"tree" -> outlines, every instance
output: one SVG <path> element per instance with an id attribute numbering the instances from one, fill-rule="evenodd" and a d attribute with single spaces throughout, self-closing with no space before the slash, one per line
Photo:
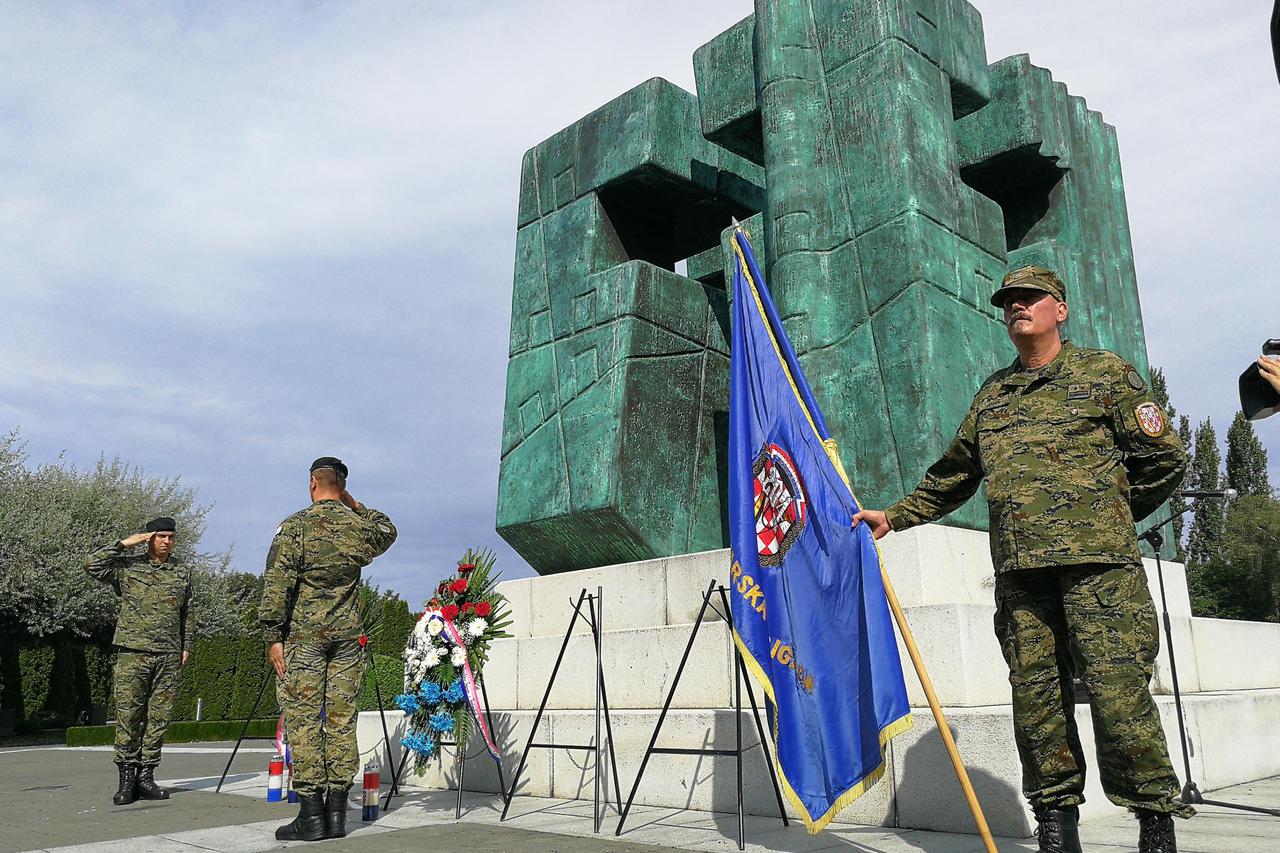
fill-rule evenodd
<path id="1" fill-rule="evenodd" d="M 240 618 L 240 630 L 245 634 L 260 634 L 260 625 L 258 619 L 258 609 L 262 596 L 264 581 L 263 574 L 244 571 L 231 571 L 226 576 L 227 594 Z"/>
<path id="2" fill-rule="evenodd" d="M 1193 612 L 1198 616 L 1280 622 L 1280 502 L 1269 496 L 1253 494 L 1240 497 L 1231 508 L 1227 527 L 1219 553 L 1203 565 L 1188 573 L 1188 585 Z"/>
<path id="3" fill-rule="evenodd" d="M 1178 433 L 1181 443 L 1188 453 L 1189 461 L 1187 472 L 1181 485 L 1182 489 L 1198 489 L 1195 470 L 1194 437 L 1189 417 L 1185 415 L 1180 415 L 1178 421 Z M 1187 561 L 1187 550 L 1183 535 L 1185 520 L 1185 515 L 1179 514 L 1173 524 L 1175 534 L 1176 560 L 1185 565 Z"/>
<path id="4" fill-rule="evenodd" d="M 1271 492 L 1267 470 L 1268 463 L 1267 452 L 1255 434 L 1252 424 L 1241 412 L 1237 412 L 1227 435 L 1226 472 L 1227 485 L 1237 490 L 1241 496 L 1249 495 L 1270 496 Z"/>
<path id="5" fill-rule="evenodd" d="M 120 602 L 112 589 L 91 579 L 82 568 L 85 557 L 94 549 L 138 530 L 152 517 L 165 514 L 176 519 L 179 531 L 173 556 L 193 568 L 193 617 L 197 634 L 217 634 L 235 630 L 240 617 L 228 597 L 226 575 L 231 553 L 209 555 L 198 550 L 208 508 L 196 504 L 194 491 L 181 486 L 178 478 L 153 478 L 117 459 L 100 459 L 92 470 L 82 472 L 63 460 L 30 468 L 18 432 L 0 438 L 0 640 L 16 644 L 69 639 L 109 642 Z"/>
<path id="6" fill-rule="evenodd" d="M 1185 415 L 1179 417 L 1170 399 L 1166 379 L 1162 368 L 1153 368 L 1151 374 L 1151 391 L 1153 399 L 1165 412 L 1171 425 L 1178 418 L 1179 427 L 1178 433 L 1185 449 L 1191 454 L 1191 435 L 1189 421 Z M 1184 538 L 1185 516 L 1180 514 L 1174 517 L 1171 523 L 1173 544 L 1175 551 L 1175 561 L 1183 563 L 1187 560 L 1183 542 Z M 1189 489 L 1194 487 L 1189 482 L 1193 476 L 1193 469 L 1190 464 L 1179 489 Z M 1181 506 L 1181 500 L 1174 504 L 1175 510 Z"/>
<path id="7" fill-rule="evenodd" d="M 1187 548 L 1187 563 L 1193 567 L 1202 567 L 1219 554 L 1224 531 L 1224 514 L 1221 502 L 1213 500 L 1201 500 L 1194 511 Z M 1219 488 L 1221 456 L 1217 445 L 1216 434 L 1210 419 L 1206 418 L 1195 431 L 1193 466 L 1195 489 L 1213 490 Z"/>

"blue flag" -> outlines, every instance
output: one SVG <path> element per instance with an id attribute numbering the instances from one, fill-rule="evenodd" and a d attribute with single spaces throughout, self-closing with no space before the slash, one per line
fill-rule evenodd
<path id="1" fill-rule="evenodd" d="M 782 786 L 811 833 L 819 833 L 836 814 L 878 781 L 884 770 L 884 743 L 912 725 L 905 686 L 882 579 L 879 554 L 865 523 L 852 530 L 849 523 L 858 507 L 839 457 L 772 303 L 744 232 L 739 228 L 733 238 L 736 261 L 733 289 L 730 404 L 729 488 L 732 559 L 730 583 L 736 644 L 773 705 L 773 728 Z"/>

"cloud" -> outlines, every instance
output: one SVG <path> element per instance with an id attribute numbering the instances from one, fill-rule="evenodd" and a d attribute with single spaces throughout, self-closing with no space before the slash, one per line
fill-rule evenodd
<path id="1" fill-rule="evenodd" d="M 37 462 L 63 451 L 78 464 L 116 454 L 156 475 L 179 475 L 213 505 L 205 547 L 236 546 L 237 566 L 257 570 L 279 520 L 305 503 L 305 467 L 314 456 L 336 452 L 353 466 L 352 490 L 396 519 L 402 538 L 370 575 L 417 603 L 466 547 L 493 547 L 510 577 L 529 569 L 493 532 L 520 162 L 524 150 L 655 74 L 692 89 L 692 52 L 751 11 L 751 2 L 558 3 L 5 4 L 0 9 L 0 342 L 0 417 L 22 428 Z M 1280 335 L 1267 303 L 1279 178 L 1271 162 L 1280 121 L 1262 8 L 1211 9 L 1194 4 L 1082 2 L 1063 8 L 993 0 L 981 4 L 991 58 L 1025 51 L 1118 126 L 1152 363 L 1165 366 L 1178 409 L 1226 425 L 1234 408 L 1234 380 L 1263 338 Z M 1279 483 L 1277 425 L 1261 424 Z"/>

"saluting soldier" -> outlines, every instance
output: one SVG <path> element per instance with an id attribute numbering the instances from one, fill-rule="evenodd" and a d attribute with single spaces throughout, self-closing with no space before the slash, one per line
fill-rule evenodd
<path id="1" fill-rule="evenodd" d="M 278 529 L 268 554 L 259 616 L 270 662 L 277 673 L 279 698 L 291 747 L 294 785 L 301 803 L 298 818 L 275 831 L 278 840 L 314 840 L 344 836 L 348 792 L 360 764 L 356 739 L 357 703 L 366 661 L 358 639 L 364 631 L 357 606 L 362 568 L 387 550 L 396 539 L 396 529 L 387 516 L 358 502 L 346 489 L 348 467 L 335 457 L 321 457 L 312 464 L 309 488 L 313 504 L 286 519 Z"/>
<path id="2" fill-rule="evenodd" d="M 1172 816 L 1190 817 L 1195 811 L 1178 801 L 1179 787 L 1149 684 L 1158 648 L 1157 622 L 1133 526 L 1170 497 L 1179 486 L 1188 460 L 1177 436 L 1137 370 L 1111 352 L 1076 347 L 1060 335 L 1069 312 L 1063 282 L 1049 269 L 1031 266 L 1010 272 L 990 300 L 1000 309 L 1019 358 L 984 381 L 951 444 L 911 494 L 885 511 L 862 510 L 853 522 L 867 521 L 875 537 L 938 519 L 964 504 L 986 480 L 992 554 L 996 573 L 996 632 L 1011 675 L 1015 737 L 1023 769 L 1023 789 L 1037 817 L 1040 851 L 1081 851 L 1077 831 L 1078 807 L 1084 800 L 1085 762 L 1073 714 L 1076 666 L 1090 697 L 1102 785 L 1110 800 L 1137 813 L 1140 849 L 1143 853 L 1175 852 Z"/>
<path id="3" fill-rule="evenodd" d="M 97 580 L 110 584 L 122 598 L 113 643 L 116 653 L 114 680 L 117 724 L 113 757 L 119 769 L 119 787 L 112 802 L 124 806 L 139 799 L 166 800 L 170 793 L 156 785 L 154 775 L 178 690 L 180 670 L 189 660 L 191 572 L 172 556 L 177 524 L 172 517 L 157 517 L 146 524 L 144 531 L 98 549 L 86 559 L 85 570 Z M 132 553 L 134 547 L 146 543 L 146 553 Z"/>

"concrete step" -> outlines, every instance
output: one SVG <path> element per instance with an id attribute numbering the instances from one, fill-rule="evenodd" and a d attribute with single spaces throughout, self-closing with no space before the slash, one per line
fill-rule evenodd
<path id="1" fill-rule="evenodd" d="M 891 741 L 885 778 L 843 813 L 841 820 L 862 824 L 972 833 L 972 822 L 929 710 L 913 708 L 914 728 Z M 1280 774 L 1280 689 L 1203 693 L 1184 697 L 1192 757 L 1192 774 L 1203 791 Z M 947 709 L 947 719 L 993 832 L 999 835 L 1026 836 L 1033 825 L 1020 793 L 1021 772 L 1013 739 L 1009 705 Z M 654 755 L 636 797 L 636 803 L 662 807 L 728 811 L 735 805 L 735 762 L 732 758 Z M 534 749 L 520 778 L 519 794 L 590 800 L 594 782 L 593 753 Z M 723 709 L 682 709 L 670 711 L 659 741 L 660 746 L 731 749 L 735 741 L 734 713 Z M 612 717 L 622 798 L 628 795 L 657 719 L 657 710 L 616 711 Z M 748 811 L 761 815 L 775 814 L 777 809 L 749 712 L 743 714 L 742 741 L 751 748 L 744 763 L 744 790 Z M 591 744 L 595 734 L 595 716 L 587 710 L 548 710 L 538 727 L 538 742 Z M 509 786 L 535 714 L 531 711 L 497 711 L 494 725 Z M 1087 799 L 1081 818 L 1088 821 L 1119 813 L 1099 789 L 1089 708 L 1079 705 L 1076 716 L 1089 764 Z M 474 791 L 498 791 L 496 766 L 480 748 L 472 746 L 465 770 L 465 788 Z M 411 777 L 413 783 L 432 788 L 453 787 L 457 777 L 451 754 Z M 381 732 L 377 714 L 363 713 L 359 722 L 362 757 L 379 751 Z M 1176 768 L 1182 765 L 1172 698 L 1157 698 Z M 399 714 L 387 714 L 393 730 L 403 725 Z M 399 733 L 392 733 L 397 762 Z M 615 800 L 610 779 L 608 800 Z"/>
<path id="2" fill-rule="evenodd" d="M 980 705 L 1009 703 L 1010 697 L 1006 667 L 991 629 L 992 607 L 948 604 L 906 608 L 906 614 L 941 701 L 947 705 Z M 611 707 L 619 709 L 656 709 L 662 706 L 692 630 L 691 624 L 605 631 L 602 644 L 606 689 Z M 495 642 L 485 671 L 490 698 L 496 706 L 521 710 L 536 709 L 541 703 L 564 636 L 514 638 Z M 702 624 L 675 699 L 676 708 L 719 708 L 731 705 L 733 650 L 727 626 L 719 620 Z M 594 709 L 594 645 L 589 634 L 571 636 L 548 706 L 560 709 Z M 923 705 L 926 699 L 900 643 L 910 702 Z"/>
<path id="3" fill-rule="evenodd" d="M 694 622 L 709 580 L 727 581 L 730 558 L 728 549 L 718 550 L 502 582 L 498 588 L 510 601 L 513 623 L 510 630 L 514 637 L 563 636 L 568 620 L 568 608 L 583 588 L 593 594 L 599 586 L 603 591 L 606 628 L 614 629 L 641 628 Z M 994 578 L 986 533 L 933 524 L 890 535 L 878 543 L 886 570 L 903 607 L 938 604 L 969 604 L 993 606 Z M 1184 567 L 1168 561 L 1162 565 L 1169 612 L 1176 617 L 1191 617 Z M 1159 596 L 1154 560 L 1145 561 L 1150 586 L 1158 604 Z M 575 630 L 586 633 L 586 625 L 580 623 Z"/>
<path id="4" fill-rule="evenodd" d="M 1005 704 L 1011 701 L 1006 668 L 992 626 L 994 606 L 974 604 L 934 604 L 903 608 L 941 702 L 945 707 Z M 1174 617 L 1171 622 L 1181 690 L 1187 693 L 1209 690 L 1263 689 L 1280 685 L 1280 624 Z M 611 706 L 620 709 L 661 708 L 693 625 L 688 624 L 605 631 L 603 642 L 606 688 Z M 564 635 L 514 638 L 495 642 L 486 672 L 491 701 L 496 707 L 531 710 L 539 707 Z M 726 625 L 718 620 L 703 623 L 674 704 L 681 708 L 715 708 L 730 705 L 732 649 Z M 589 634 L 575 634 L 571 639 L 548 706 L 560 709 L 594 708 L 593 645 Z M 1167 643 L 1162 630 L 1152 689 L 1157 694 L 1172 694 L 1172 678 Z M 898 641 L 910 703 L 923 706 L 927 702 L 904 646 Z"/>

